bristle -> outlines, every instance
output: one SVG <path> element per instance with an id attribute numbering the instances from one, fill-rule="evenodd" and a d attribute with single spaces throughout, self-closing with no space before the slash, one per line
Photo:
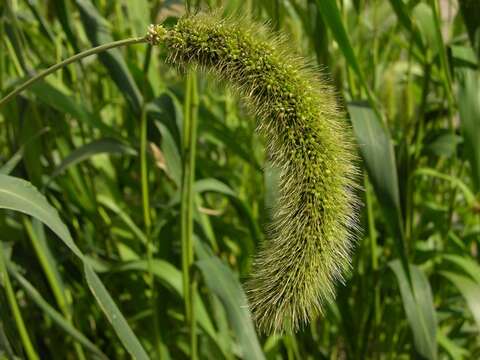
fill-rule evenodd
<path id="1" fill-rule="evenodd" d="M 252 274 L 246 285 L 250 308 L 258 327 L 267 333 L 297 330 L 321 312 L 324 303 L 334 298 L 336 281 L 341 281 L 349 266 L 353 232 L 356 228 L 356 158 L 350 128 L 338 106 L 333 89 L 314 68 L 291 51 L 286 41 L 268 31 L 266 26 L 234 19 L 222 19 L 218 15 L 200 14 L 181 18 L 175 26 L 162 35 L 162 41 L 168 51 L 170 61 L 175 64 L 188 65 L 192 64 L 214 73 L 237 89 L 259 119 L 258 131 L 266 137 L 268 155 L 280 171 L 279 184 L 279 201 L 275 209 L 269 238 L 263 245 L 254 261 Z"/>

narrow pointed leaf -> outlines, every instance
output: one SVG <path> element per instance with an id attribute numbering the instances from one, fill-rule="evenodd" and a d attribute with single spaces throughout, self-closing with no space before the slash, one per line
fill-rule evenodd
<path id="1" fill-rule="evenodd" d="M 432 292 L 427 278 L 423 272 L 416 266 L 410 264 L 411 286 L 401 263 L 398 259 L 390 263 L 391 268 L 395 274 L 399 286 L 404 308 L 413 336 L 415 348 L 419 354 L 428 359 L 437 359 L 437 345 L 436 341 L 437 325 L 436 313 L 434 309 Z"/>

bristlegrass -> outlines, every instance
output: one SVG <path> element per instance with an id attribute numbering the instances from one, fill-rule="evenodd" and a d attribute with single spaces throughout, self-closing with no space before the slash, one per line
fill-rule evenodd
<path id="1" fill-rule="evenodd" d="M 207 14 L 183 17 L 173 28 L 168 30 L 158 27 L 159 39 L 152 35 L 153 41 L 165 45 L 169 62 L 175 65 L 195 65 L 214 74 L 233 86 L 247 102 L 251 110 L 259 119 L 258 131 L 267 139 L 267 151 L 273 166 L 279 169 L 279 198 L 268 240 L 256 257 L 247 287 L 250 305 L 255 319 L 261 328 L 267 332 L 279 332 L 296 330 L 318 314 L 324 302 L 333 299 L 335 282 L 342 279 L 350 260 L 351 230 L 355 228 L 355 209 L 357 201 L 354 191 L 356 170 L 354 163 L 355 158 L 350 131 L 343 114 L 337 104 L 333 90 L 319 74 L 293 52 L 284 39 L 272 34 L 263 25 Z"/>
<path id="2" fill-rule="evenodd" d="M 406 0 L 372 1 L 301 0 L 226 1 L 222 12 L 231 14 L 244 7 L 240 17 L 269 22 L 274 29 L 231 15 L 195 15 L 195 8 L 212 6 L 212 0 L 191 1 L 187 17 L 175 2 L 123 1 L 89 1 L 21 2 L 0 0 L 0 89 L 2 97 L 52 63 L 58 71 L 0 106 L 0 220 L 2 265 L 0 271 L 0 358 L 126 358 L 203 358 L 207 359 L 318 358 L 373 359 L 383 358 L 470 359 L 480 355 L 478 298 L 480 293 L 478 180 L 479 84 L 478 1 Z M 354 190 L 355 147 L 336 97 L 344 98 L 361 158 L 365 208 L 358 209 L 362 229 L 356 251 L 350 253 L 349 223 L 356 200 L 346 194 Z M 191 68 L 189 80 L 163 61 L 166 57 L 177 66 Z M 76 49 L 102 45 L 58 64 Z M 267 335 L 304 327 L 304 331 L 280 337 Z M 212 84 L 212 76 L 233 87 L 233 92 Z M 153 25 L 145 38 L 144 25 L 165 20 L 163 27 Z M 44 222 L 33 222 L 12 210 L 22 211 Z M 63 65 L 88 55 L 97 55 L 79 64 Z M 332 80 L 330 85 L 315 68 L 318 64 Z M 247 278 L 248 300 L 241 286 L 241 278 Z M 258 137 L 252 133 L 252 117 L 258 124 Z M 277 200 L 274 174 L 280 172 Z M 264 332 L 257 336 L 252 317 Z M 236 103 L 248 103 L 249 114 Z M 267 204 L 274 204 L 273 221 Z M 192 92 L 192 76 L 199 79 Z M 140 43 L 126 49 L 117 46 Z"/>

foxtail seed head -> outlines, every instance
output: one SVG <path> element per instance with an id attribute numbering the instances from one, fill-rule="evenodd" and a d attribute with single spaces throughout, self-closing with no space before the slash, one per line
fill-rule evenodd
<path id="1" fill-rule="evenodd" d="M 268 154 L 276 167 L 280 169 L 278 204 L 274 214 L 270 239 L 264 243 L 254 261 L 252 274 L 246 285 L 250 307 L 257 325 L 266 332 L 279 332 L 296 330 L 321 312 L 324 303 L 333 299 L 336 281 L 342 281 L 345 270 L 349 267 L 352 233 L 356 227 L 355 164 L 355 153 L 350 131 L 343 114 L 338 107 L 333 89 L 303 60 L 294 56 L 286 43 L 273 35 L 263 26 L 232 19 L 223 19 L 215 15 L 202 14 L 182 17 L 172 29 L 153 26 L 149 35 L 152 43 L 163 42 L 172 63 L 183 65 L 192 64 L 209 71 L 233 85 L 243 97 L 260 120 L 258 130 L 266 137 Z"/>

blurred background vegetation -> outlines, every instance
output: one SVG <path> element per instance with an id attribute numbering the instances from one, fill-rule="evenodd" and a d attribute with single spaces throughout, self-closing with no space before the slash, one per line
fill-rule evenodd
<path id="1" fill-rule="evenodd" d="M 186 76 L 165 64 L 162 49 L 139 45 L 118 49 L 75 63 L 42 81 L 0 109 L 0 208 L 0 260 L 0 358 L 82 359 L 102 358 L 215 359 L 480 359 L 480 205 L 477 200 L 480 188 L 480 1 L 474 0 L 228 0 L 168 1 L 128 0 L 1 0 L 0 5 L 0 89 L 3 96 L 33 74 L 81 50 L 114 40 L 144 35 L 149 23 L 173 22 L 187 10 L 218 8 L 265 23 L 289 37 L 292 50 L 307 58 L 331 79 L 355 131 L 361 162 L 362 202 L 360 232 L 347 281 L 337 287 L 337 298 L 321 316 L 297 334 L 274 336 L 255 333 L 241 285 L 248 275 L 253 255 L 264 236 L 275 194 L 275 169 L 269 167 L 262 139 L 254 135 L 256 122 L 231 90 L 202 73 Z M 193 245 L 193 254 L 185 259 L 185 243 Z"/>

